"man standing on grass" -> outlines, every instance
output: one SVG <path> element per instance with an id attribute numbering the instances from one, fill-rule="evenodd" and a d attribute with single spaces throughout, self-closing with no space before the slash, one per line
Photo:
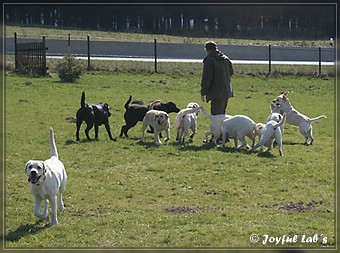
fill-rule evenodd
<path id="1" fill-rule="evenodd" d="M 201 102 L 207 102 L 211 101 L 211 115 L 226 114 L 226 110 L 229 98 L 233 96 L 233 91 L 230 78 L 233 74 L 233 69 L 232 64 L 229 58 L 224 54 L 218 50 L 217 45 L 214 41 L 208 41 L 205 45 L 205 50 L 207 51 L 207 55 L 203 61 L 204 64 L 203 69 L 201 84 Z"/>

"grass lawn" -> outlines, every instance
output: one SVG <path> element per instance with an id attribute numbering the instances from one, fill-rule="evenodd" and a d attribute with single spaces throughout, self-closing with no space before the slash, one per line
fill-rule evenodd
<path id="1" fill-rule="evenodd" d="M 47 78 L 32 78 L 16 76 L 10 73 L 6 74 L 6 146 L 5 197 L 5 249 L 22 248 L 146 248 L 272 248 L 283 244 L 261 243 L 267 237 L 297 236 L 297 242 L 287 242 L 282 246 L 310 248 L 335 247 L 335 176 L 334 172 L 335 154 L 334 104 L 335 98 L 334 79 L 329 77 L 319 78 L 307 76 L 281 76 L 265 78 L 259 75 L 236 74 L 233 78 L 235 97 L 229 101 L 228 114 L 244 114 L 251 117 L 255 122 L 265 122 L 270 112 L 269 107 L 270 101 L 283 91 L 288 91 L 293 106 L 310 117 L 326 114 L 327 118 L 314 123 L 314 145 L 302 146 L 304 139 L 296 127 L 285 124 L 283 147 L 284 156 L 280 157 L 276 146 L 269 155 L 258 156 L 245 150 L 235 151 L 230 142 L 225 149 L 202 143 L 204 133 L 209 127 L 209 121 L 202 113 L 198 117 L 198 132 L 193 141 L 183 146 L 175 142 L 174 121 L 176 114 L 171 114 L 171 141 L 159 146 L 152 144 L 152 135 L 147 135 L 145 143 L 140 143 L 141 123 L 129 131 L 130 138 L 118 138 L 117 142 L 111 142 L 102 126 L 99 131 L 99 141 L 86 142 L 82 127 L 80 143 L 75 141 L 75 124 L 67 120 L 75 114 L 80 105 L 81 92 L 85 90 L 87 102 L 92 103 L 104 101 L 112 106 L 110 122 L 113 135 L 117 137 L 123 124 L 124 104 L 131 93 L 135 100 L 149 101 L 156 99 L 175 102 L 182 109 L 191 101 L 199 102 L 199 91 L 201 64 L 179 65 L 175 66 L 163 64 L 161 73 L 155 74 L 148 70 L 132 71 L 98 71 L 88 72 L 75 83 L 62 83 L 54 72 Z M 49 155 L 48 128 L 54 127 L 59 154 L 67 169 L 68 179 L 64 200 L 67 209 L 58 213 L 59 225 L 51 227 L 45 222 L 37 220 L 33 214 L 33 199 L 24 170 L 25 163 L 31 159 L 47 159 Z M 249 240 L 253 233 L 260 237 L 256 244 Z M 308 241 L 316 235 L 318 240 Z M 210 110 L 209 104 L 203 105 Z"/>

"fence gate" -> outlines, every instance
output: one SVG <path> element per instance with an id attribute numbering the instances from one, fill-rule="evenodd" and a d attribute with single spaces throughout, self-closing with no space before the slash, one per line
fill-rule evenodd
<path id="1" fill-rule="evenodd" d="M 47 49 L 45 45 L 45 36 L 42 37 L 42 42 L 17 43 L 17 35 L 18 34 L 14 33 L 15 53 L 15 71 L 20 74 L 34 76 L 45 76 L 47 72 L 46 65 L 46 51 Z"/>

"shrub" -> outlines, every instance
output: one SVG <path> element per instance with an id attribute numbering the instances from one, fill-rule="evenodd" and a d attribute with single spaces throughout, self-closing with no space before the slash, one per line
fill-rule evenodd
<path id="1" fill-rule="evenodd" d="M 79 78 L 83 71 L 83 68 L 81 64 L 80 60 L 78 60 L 71 54 L 69 54 L 64 57 L 61 63 L 58 64 L 56 68 L 59 77 L 62 81 L 67 82 L 73 82 L 77 79 Z"/>

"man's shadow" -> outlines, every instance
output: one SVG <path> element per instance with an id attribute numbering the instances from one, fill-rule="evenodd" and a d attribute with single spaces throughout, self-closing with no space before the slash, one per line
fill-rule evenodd
<path id="1" fill-rule="evenodd" d="M 14 242 L 18 241 L 23 237 L 29 235 L 36 234 L 43 230 L 44 229 L 51 227 L 51 225 L 49 224 L 47 224 L 41 221 L 38 221 L 34 224 L 28 224 L 19 226 L 15 231 L 10 231 L 5 237 L 5 241 L 9 241 Z"/>

